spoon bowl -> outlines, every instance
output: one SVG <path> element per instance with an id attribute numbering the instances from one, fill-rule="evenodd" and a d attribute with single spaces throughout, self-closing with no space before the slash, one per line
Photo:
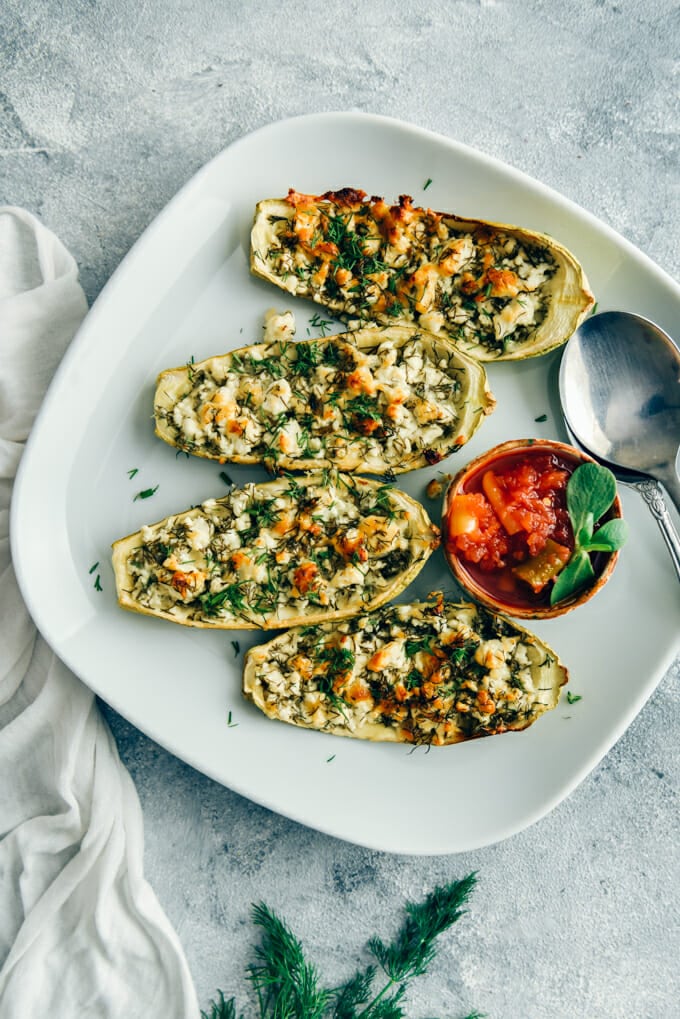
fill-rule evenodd
<path id="1" fill-rule="evenodd" d="M 636 314 L 614 311 L 591 316 L 576 331 L 566 345 L 561 362 L 559 380 L 560 397 L 567 425 L 580 445 L 593 456 L 611 465 L 661 482 L 680 513 L 680 481 L 676 466 L 680 444 L 680 351 L 668 334 L 652 322 Z"/>
<path id="2" fill-rule="evenodd" d="M 593 316 L 582 324 L 566 345 L 560 366 L 559 390 L 566 427 L 573 443 L 611 470 L 619 481 L 633 488 L 642 496 L 660 528 L 677 574 L 680 580 L 680 538 L 669 516 L 660 481 L 680 512 L 680 483 L 676 466 L 680 441 L 680 352 L 671 338 L 651 321 L 631 313 L 607 312 Z"/>

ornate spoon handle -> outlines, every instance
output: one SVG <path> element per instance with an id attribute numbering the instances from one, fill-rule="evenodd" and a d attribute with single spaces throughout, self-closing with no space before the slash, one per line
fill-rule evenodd
<path id="1" fill-rule="evenodd" d="M 672 560 L 679 580 L 680 580 L 680 538 L 669 515 L 660 484 L 652 479 L 633 480 L 623 482 L 638 491 L 648 506 L 657 523 L 668 548 Z"/>

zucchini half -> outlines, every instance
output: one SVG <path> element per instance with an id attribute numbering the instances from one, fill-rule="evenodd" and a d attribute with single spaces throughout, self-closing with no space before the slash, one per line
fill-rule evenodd
<path id="1" fill-rule="evenodd" d="M 420 504 L 401 491 L 372 480 L 326 471 L 295 478 L 289 476 L 232 490 L 230 494 L 169 517 L 113 543 L 113 564 L 119 603 L 124 608 L 189 626 L 228 629 L 272 628 L 341 619 L 379 606 L 400 593 L 416 576 L 439 543 L 439 533 Z"/>
<path id="2" fill-rule="evenodd" d="M 544 354 L 564 343 L 595 304 L 583 268 L 569 250 L 546 234 L 515 226 L 465 218 L 414 206 L 410 197 L 403 194 L 395 206 L 350 187 L 318 196 L 301 194 L 291 189 L 286 198 L 267 199 L 257 204 L 251 236 L 251 272 L 290 293 L 316 301 L 353 328 L 370 322 L 382 324 L 414 324 L 453 340 L 461 350 L 481 361 L 513 361 Z"/>
<path id="3" fill-rule="evenodd" d="M 472 604 L 445 602 L 440 595 L 425 603 L 392 605 L 341 623 L 299 627 L 249 650 L 244 667 L 243 694 L 270 718 L 332 734 L 361 739 L 441 746 L 513 730 L 523 730 L 558 703 L 561 686 L 567 682 L 568 671 L 546 644 L 513 621 Z"/>
<path id="4" fill-rule="evenodd" d="M 461 353 L 448 340 L 412 327 L 390 326 L 304 341 L 257 344 L 159 374 L 154 405 L 157 436 L 186 452 L 211 459 L 248 464 L 263 463 L 271 469 L 315 470 L 324 467 L 379 474 L 404 472 L 439 462 L 468 441 L 495 404 L 483 366 Z"/>

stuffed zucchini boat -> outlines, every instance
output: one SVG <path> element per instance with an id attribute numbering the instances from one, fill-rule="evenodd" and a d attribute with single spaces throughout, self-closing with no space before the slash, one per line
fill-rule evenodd
<path id="1" fill-rule="evenodd" d="M 204 361 L 163 372 L 158 379 L 154 403 L 157 436 L 191 454 L 217 460 L 307 470 L 329 467 L 344 471 L 361 470 L 368 473 L 404 472 L 438 462 L 469 440 L 483 419 L 495 406 L 483 366 L 458 351 L 449 341 L 415 328 L 395 326 L 296 342 L 279 341 L 242 348 Z"/>
<path id="2" fill-rule="evenodd" d="M 447 602 L 440 596 L 426 603 L 391 605 L 339 624 L 308 625 L 293 629 L 247 652 L 243 680 L 243 694 L 270 718 L 333 734 L 363 739 L 441 746 L 527 727 L 543 713 L 557 706 L 561 686 L 567 682 L 568 672 L 551 649 L 523 627 L 474 604 Z"/>
<path id="3" fill-rule="evenodd" d="M 422 506 L 403 492 L 373 480 L 346 476 L 327 471 L 297 478 L 285 477 L 232 490 L 229 494 L 145 527 L 113 545 L 113 563 L 119 602 L 122 607 L 189 626 L 229 629 L 273 628 L 343 618 L 380 605 L 399 594 L 418 573 L 439 543 L 439 530 L 431 522 Z"/>
<path id="4" fill-rule="evenodd" d="M 395 206 L 350 187 L 316 196 L 290 190 L 287 197 L 261 201 L 257 206 L 251 236 L 251 271 L 290 293 L 314 300 L 354 327 L 368 323 L 414 324 L 453 340 L 459 348 L 481 361 L 518 360 L 546 353 L 565 342 L 595 303 L 584 271 L 572 253 L 548 235 L 520 227 L 460 217 L 412 205 L 412 198 L 403 194 Z"/>

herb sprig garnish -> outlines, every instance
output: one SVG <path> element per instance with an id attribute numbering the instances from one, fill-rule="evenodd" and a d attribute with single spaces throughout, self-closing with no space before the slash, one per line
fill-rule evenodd
<path id="1" fill-rule="evenodd" d="M 368 950 L 377 962 L 357 971 L 349 980 L 335 988 L 324 988 L 315 967 L 306 960 L 302 946 L 286 924 L 263 903 L 253 906 L 252 921 L 262 929 L 262 939 L 255 951 L 255 961 L 247 968 L 248 978 L 256 993 L 260 1019 L 406 1019 L 404 1000 L 411 980 L 426 973 L 436 954 L 435 940 L 464 914 L 464 907 L 476 883 L 476 874 L 472 873 L 465 878 L 436 888 L 420 904 L 406 903 L 406 921 L 393 941 L 387 945 L 377 936 L 368 941 Z M 219 990 L 208 1012 L 201 1012 L 203 1019 L 244 1019 L 242 1014 L 237 1015 L 235 998 L 225 999 L 223 992 Z M 380 969 L 387 979 L 376 993 L 375 984 Z M 483 1019 L 479 1012 L 469 1013 L 466 1019 Z"/>
<path id="2" fill-rule="evenodd" d="M 611 471 L 596 463 L 584 463 L 577 468 L 570 477 L 566 492 L 568 511 L 575 539 L 574 551 L 566 565 L 557 578 L 552 590 L 550 600 L 551 606 L 590 585 L 596 579 L 590 555 L 593 551 L 614 552 L 623 546 L 628 536 L 628 527 L 624 520 L 617 518 L 608 521 L 595 530 L 595 524 L 611 508 L 616 496 L 616 481 Z"/>

